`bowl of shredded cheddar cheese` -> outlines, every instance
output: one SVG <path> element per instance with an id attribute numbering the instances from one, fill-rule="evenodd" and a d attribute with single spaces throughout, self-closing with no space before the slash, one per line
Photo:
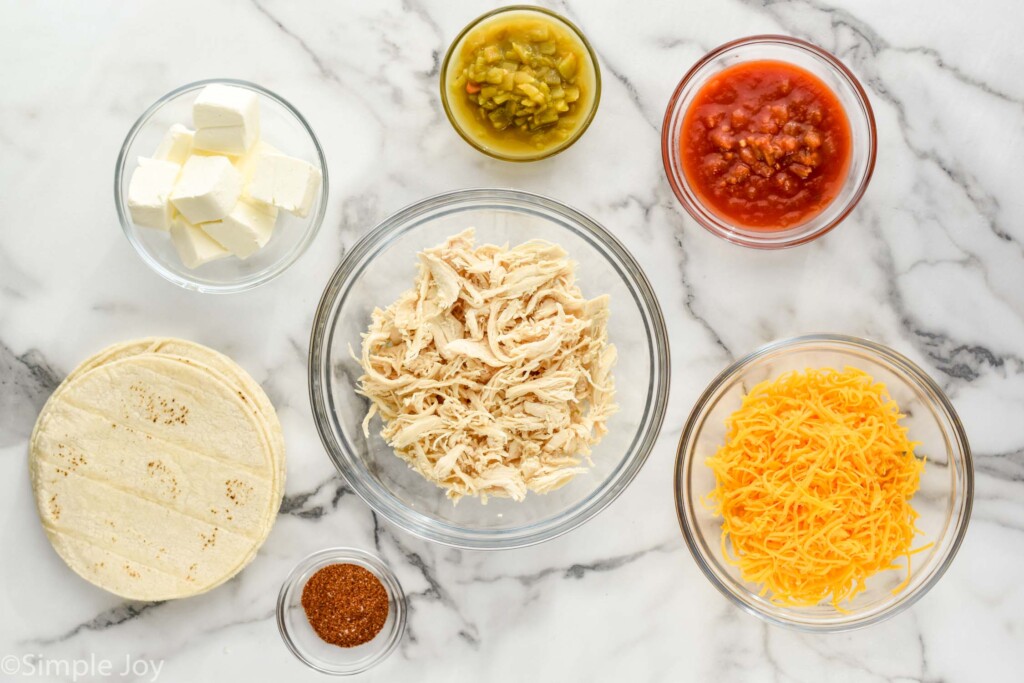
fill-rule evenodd
<path id="1" fill-rule="evenodd" d="M 717 588 L 739 606 L 771 623 L 811 631 L 845 631 L 876 623 L 902 611 L 926 593 L 948 568 L 965 535 L 973 499 L 973 466 L 967 437 L 954 408 L 939 386 L 911 360 L 880 344 L 852 337 L 818 335 L 773 342 L 731 365 L 713 381 L 694 407 L 679 442 L 674 483 L 677 510 L 684 537 L 700 568 Z"/>

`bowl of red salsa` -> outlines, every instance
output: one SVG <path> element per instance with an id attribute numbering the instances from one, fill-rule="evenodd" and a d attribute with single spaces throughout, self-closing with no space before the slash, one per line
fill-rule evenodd
<path id="1" fill-rule="evenodd" d="M 670 100 L 662 130 L 662 155 L 669 183 L 684 208 L 705 228 L 728 241 L 750 247 L 779 248 L 795 246 L 814 239 L 834 228 L 852 211 L 866 189 L 874 167 L 877 143 L 874 118 L 868 97 L 853 73 L 834 56 L 810 43 L 786 36 L 762 35 L 735 40 L 709 52 L 683 77 Z"/>

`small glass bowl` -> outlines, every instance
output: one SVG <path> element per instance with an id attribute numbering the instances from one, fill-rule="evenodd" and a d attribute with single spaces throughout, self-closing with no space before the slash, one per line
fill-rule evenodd
<path id="1" fill-rule="evenodd" d="M 636 260 L 611 233 L 587 216 L 552 199 L 519 191 L 496 189 L 468 189 L 427 198 L 387 218 L 353 245 L 327 284 L 314 319 L 309 352 L 309 393 L 316 425 L 327 453 L 349 485 L 382 517 L 413 534 L 435 542 L 468 549 L 508 549 L 540 543 L 576 528 L 606 508 L 636 476 L 653 448 L 665 416 L 671 376 L 667 330 L 655 293 Z M 412 285 L 417 269 L 418 253 L 473 225 L 478 244 L 518 244 L 537 238 L 561 245 L 577 266 L 577 280 L 585 296 L 610 295 L 609 341 L 620 350 L 615 367 L 617 412 L 609 418 L 607 435 L 592 449 L 593 466 L 558 489 L 542 495 L 531 493 L 521 502 L 493 496 L 486 504 L 468 496 L 455 506 L 442 489 L 409 467 L 380 436 L 380 423 L 375 419 L 366 437 L 361 426 L 370 402 L 355 391 L 362 370 L 349 348 L 357 349 L 375 308 L 387 306 Z"/>
<path id="2" fill-rule="evenodd" d="M 822 632 L 848 631 L 882 621 L 908 608 L 936 584 L 951 563 L 966 533 L 973 501 L 974 473 L 969 443 L 954 408 L 939 386 L 910 360 L 885 346 L 859 338 L 818 334 L 770 343 L 733 364 L 714 379 L 695 405 L 684 428 L 677 453 L 674 481 L 676 508 L 685 541 L 703 573 L 734 604 L 768 622 L 798 630 Z M 896 596 L 890 592 L 906 578 L 905 570 L 883 571 L 866 580 L 866 590 L 844 605 L 846 612 L 839 612 L 829 603 L 808 607 L 781 607 L 758 594 L 760 586 L 743 580 L 738 569 L 724 560 L 720 542 L 723 522 L 701 503 L 716 486 L 715 475 L 704 463 L 726 439 L 726 420 L 754 385 L 792 370 L 848 366 L 859 368 L 885 384 L 892 399 L 899 405 L 911 440 L 920 443 L 915 452 L 928 458 L 912 504 L 921 517 L 916 521 L 923 534 L 915 539 L 915 547 L 933 543 L 932 547 L 913 556 L 910 583 Z"/>
<path id="3" fill-rule="evenodd" d="M 449 46 L 440 70 L 440 88 L 442 105 L 449 121 L 457 133 L 468 143 L 480 152 L 500 160 L 516 162 L 536 161 L 555 155 L 567 149 L 579 139 L 591 124 L 599 105 L 601 96 L 601 78 L 600 67 L 594 50 L 580 29 L 566 18 L 547 8 L 528 5 L 512 5 L 495 9 L 476 18 L 463 29 Z M 572 135 L 560 144 L 529 154 L 511 154 L 488 145 L 480 136 L 472 134 L 471 126 L 480 124 L 464 119 L 450 103 L 448 83 L 457 63 L 456 57 L 469 33 L 493 21 L 505 18 L 514 13 L 530 14 L 560 24 L 574 34 L 585 48 L 593 83 L 593 94 L 586 117 L 581 120 Z"/>
<path id="4" fill-rule="evenodd" d="M 115 205 L 124 233 L 143 261 L 163 278 L 183 288 L 206 293 L 229 293 L 246 291 L 274 279 L 298 259 L 315 237 L 322 223 L 327 206 L 328 188 L 327 164 L 318 139 L 303 116 L 288 102 L 274 93 L 256 84 L 232 79 L 210 79 L 184 85 L 163 96 L 147 109 L 131 128 L 122 146 L 116 164 L 114 183 Z M 229 257 L 189 270 L 182 262 L 167 232 L 133 224 L 127 205 L 128 186 L 139 157 L 151 157 L 172 124 L 179 123 L 192 128 L 192 105 L 199 90 L 210 84 L 225 84 L 250 90 L 259 94 L 261 139 L 288 155 L 302 159 L 316 166 L 322 173 L 321 188 L 307 217 L 300 218 L 284 211 L 280 212 L 272 237 L 265 247 L 245 260 Z"/>
<path id="5" fill-rule="evenodd" d="M 679 83 L 668 104 L 662 127 L 662 159 L 669 183 L 679 202 L 701 226 L 723 239 L 743 246 L 766 249 L 793 247 L 813 240 L 834 228 L 852 211 L 864 193 L 873 172 L 876 157 L 877 135 L 873 112 L 866 93 L 853 73 L 833 55 L 806 41 L 781 35 L 757 35 L 729 42 L 711 51 L 695 64 Z M 851 160 L 845 183 L 834 200 L 822 211 L 801 224 L 781 230 L 755 229 L 729 222 L 704 204 L 690 185 L 683 168 L 679 141 L 684 118 L 696 95 L 709 80 L 726 68 L 742 63 L 761 60 L 788 62 L 810 72 L 831 88 L 838 98 L 849 120 L 851 135 Z"/>
<path id="6" fill-rule="evenodd" d="M 320 672 L 333 675 L 351 675 L 365 672 L 388 657 L 400 643 L 406 629 L 407 611 L 405 594 L 395 575 L 380 558 L 357 548 L 339 547 L 315 552 L 298 563 L 285 580 L 279 594 L 276 613 L 279 632 L 290 651 L 307 666 Z M 354 564 L 372 572 L 383 584 L 389 596 L 389 613 L 383 628 L 374 639 L 362 645 L 346 648 L 326 643 L 318 636 L 309 623 L 301 603 L 302 593 L 306 583 L 314 573 L 324 567 L 333 564 Z"/>

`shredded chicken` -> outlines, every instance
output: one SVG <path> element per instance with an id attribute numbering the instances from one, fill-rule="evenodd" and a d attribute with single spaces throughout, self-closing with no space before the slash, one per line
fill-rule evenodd
<path id="1" fill-rule="evenodd" d="M 384 422 L 381 435 L 400 457 L 425 478 L 446 489 L 447 496 L 456 502 L 463 496 L 478 496 L 485 504 L 489 496 L 509 497 L 521 502 L 529 491 L 544 493 L 560 488 L 588 467 L 592 447 L 605 435 L 607 420 L 615 411 L 612 369 L 617 349 L 607 342 L 608 296 L 585 300 L 574 280 L 575 265 L 559 245 L 533 240 L 513 248 L 486 245 L 474 248 L 475 234 L 471 228 L 420 254 L 415 285 L 384 310 L 374 309 L 370 330 L 362 337 L 360 392 L 372 401 L 362 429 L 368 437 L 371 418 L 378 413 Z"/>

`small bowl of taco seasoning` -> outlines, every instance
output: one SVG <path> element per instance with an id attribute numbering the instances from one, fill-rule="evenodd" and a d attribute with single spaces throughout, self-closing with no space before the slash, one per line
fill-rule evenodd
<path id="1" fill-rule="evenodd" d="M 332 675 L 351 675 L 364 672 L 385 659 L 397 646 L 404 634 L 406 623 L 406 602 L 404 593 L 395 575 L 380 558 L 359 549 L 339 547 L 316 552 L 299 562 L 282 585 L 277 604 L 277 623 L 285 644 L 298 659 L 315 670 Z"/>
<path id="2" fill-rule="evenodd" d="M 726 240 L 749 247 L 776 248 L 795 246 L 819 237 L 838 225 L 854 208 L 865 191 L 873 171 L 877 144 L 874 118 L 868 97 L 854 74 L 834 56 L 808 42 L 785 36 L 763 35 L 736 40 L 709 52 L 681 80 L 666 110 L 662 133 L 662 156 L 669 182 L 680 203 L 700 225 Z"/>
<path id="3" fill-rule="evenodd" d="M 566 18 L 542 7 L 516 5 L 496 9 L 473 20 L 452 42 L 440 70 L 441 99 L 447 117 L 458 134 L 476 149 L 494 158 L 509 161 L 534 161 L 557 154 L 572 145 L 588 128 L 597 110 L 601 88 L 600 69 L 594 51 L 580 30 Z"/>

